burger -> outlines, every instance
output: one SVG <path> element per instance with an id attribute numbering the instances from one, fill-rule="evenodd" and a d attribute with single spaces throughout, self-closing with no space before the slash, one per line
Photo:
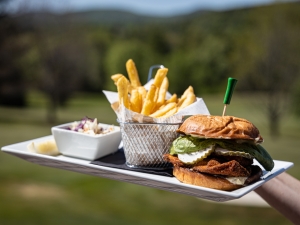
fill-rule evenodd
<path id="1" fill-rule="evenodd" d="M 178 129 L 177 132 L 181 134 L 178 138 L 174 140 L 171 146 L 169 154 L 165 154 L 163 157 L 165 161 L 173 164 L 173 175 L 181 182 L 194 185 L 221 190 L 230 191 L 240 188 L 260 180 L 263 173 L 262 168 L 267 171 L 271 171 L 274 166 L 273 160 L 267 151 L 261 145 L 263 139 L 257 127 L 247 120 L 232 116 L 194 115 L 187 118 Z M 254 160 L 259 163 L 253 166 Z"/>

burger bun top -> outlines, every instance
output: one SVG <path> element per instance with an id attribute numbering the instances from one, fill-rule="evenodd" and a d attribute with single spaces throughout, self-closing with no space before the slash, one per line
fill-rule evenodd
<path id="1" fill-rule="evenodd" d="M 194 115 L 187 118 L 179 128 L 177 131 L 182 134 L 189 135 L 196 137 L 203 138 L 226 139 L 237 139 L 248 140 L 253 141 L 259 143 L 263 142 L 263 139 L 257 127 L 248 120 L 232 116 L 224 116 L 202 115 Z"/>

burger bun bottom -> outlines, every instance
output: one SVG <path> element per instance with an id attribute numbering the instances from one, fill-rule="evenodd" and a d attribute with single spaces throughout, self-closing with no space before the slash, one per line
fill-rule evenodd
<path id="1" fill-rule="evenodd" d="M 210 175 L 193 171 L 188 168 L 175 166 L 173 169 L 173 174 L 180 182 L 193 185 L 220 190 L 229 191 L 235 190 L 242 187 L 242 185 L 237 185 L 233 184 L 224 178 Z"/>
<path id="2" fill-rule="evenodd" d="M 226 179 L 221 177 L 211 175 L 197 172 L 184 167 L 174 166 L 173 170 L 173 174 L 180 182 L 193 185 L 209 188 L 220 190 L 229 191 L 235 190 L 240 188 L 244 186 L 242 185 L 237 185 L 230 182 Z M 255 172 L 248 178 L 248 182 L 252 183 L 260 179 L 260 177 L 262 173 L 261 169 L 258 168 L 260 167 L 255 167 Z"/>

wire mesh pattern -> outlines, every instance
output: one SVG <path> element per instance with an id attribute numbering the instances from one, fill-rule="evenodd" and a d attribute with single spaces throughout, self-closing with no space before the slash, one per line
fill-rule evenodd
<path id="1" fill-rule="evenodd" d="M 166 163 L 163 159 L 163 155 L 169 152 L 169 149 L 172 143 L 178 136 L 176 131 L 180 125 L 179 123 L 173 124 L 162 124 L 128 123 L 120 123 L 121 130 L 124 150 L 126 161 L 127 166 L 131 167 L 156 168 L 164 168 L 169 166 L 169 163 Z"/>

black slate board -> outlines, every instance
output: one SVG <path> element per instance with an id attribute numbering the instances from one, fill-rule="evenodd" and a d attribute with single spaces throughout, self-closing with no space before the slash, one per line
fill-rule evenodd
<path id="1" fill-rule="evenodd" d="M 152 167 L 154 168 L 149 167 L 145 168 L 140 167 L 136 168 L 132 168 L 126 165 L 126 161 L 125 156 L 123 149 L 123 147 L 116 152 L 98 159 L 91 162 L 91 164 L 121 169 L 134 171 L 164 176 L 173 177 L 173 172 L 172 165 L 171 165 L 166 168 L 158 168 Z"/>

